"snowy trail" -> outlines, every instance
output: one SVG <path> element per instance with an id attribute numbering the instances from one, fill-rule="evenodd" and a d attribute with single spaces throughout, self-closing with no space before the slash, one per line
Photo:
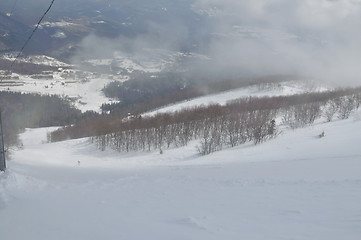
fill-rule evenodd
<path id="1" fill-rule="evenodd" d="M 41 144 L 46 135 L 46 129 L 30 129 L 22 136 L 24 140 L 24 150 L 14 153 L 7 172 L 0 174 L 0 230 L 5 239 L 60 239 L 196 239 L 235 239 L 311 239 L 357 240 L 361 238 L 361 150 L 359 146 L 361 128 L 360 111 L 351 118 L 292 131 L 285 131 L 283 135 L 276 139 L 257 146 L 249 145 L 214 153 L 205 157 L 197 157 L 194 143 L 186 148 L 165 150 L 163 156 L 156 152 L 146 153 L 120 154 L 109 151 L 101 152 L 84 139 L 50 144 Z M 325 131 L 326 137 L 316 138 L 321 131 Z M 82 163 L 77 166 L 78 159 Z"/>

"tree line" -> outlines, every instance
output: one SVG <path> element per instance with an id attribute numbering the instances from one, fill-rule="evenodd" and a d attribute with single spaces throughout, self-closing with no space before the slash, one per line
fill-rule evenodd
<path id="1" fill-rule="evenodd" d="M 18 134 L 26 128 L 30 128 L 54 126 L 62 126 L 75 123 L 75 120 L 81 118 L 81 112 L 73 107 L 72 106 L 69 100 L 53 95 L 28 94 L 11 92 L 0 92 L 0 109 L 2 113 L 4 140 L 6 147 L 9 147 L 18 144 Z"/>
<path id="2" fill-rule="evenodd" d="M 300 94 L 291 96 L 265 97 L 260 98 L 254 97 L 243 98 L 228 102 L 225 106 L 218 105 L 200 106 L 182 110 L 174 113 L 164 113 L 149 117 L 138 116 L 134 119 L 114 118 L 110 117 L 106 120 L 98 118 L 95 122 L 90 119 L 80 125 L 69 126 L 52 133 L 50 137 L 52 141 L 57 141 L 72 138 L 91 136 L 91 140 L 102 150 L 109 148 L 122 152 L 137 151 L 148 151 L 156 149 L 162 152 L 166 148 L 185 146 L 192 140 L 200 140 L 198 149 L 201 154 L 208 154 L 226 147 L 233 147 L 248 142 L 257 144 L 276 137 L 279 132 L 279 124 L 287 125 L 292 128 L 303 127 L 311 124 L 323 115 L 328 122 L 336 116 L 341 119 L 348 118 L 351 112 L 359 107 L 361 100 L 361 89 L 343 89 L 325 92 Z"/>
<path id="3" fill-rule="evenodd" d="M 12 72 L 24 75 L 28 75 L 39 74 L 43 72 L 44 71 L 57 71 L 58 69 L 57 67 L 49 66 L 48 65 L 36 64 L 28 62 L 18 62 L 12 66 Z M 9 69 L 10 65 L 11 65 L 12 61 L 5 59 L 0 59 L 0 69 L 5 70 Z"/>

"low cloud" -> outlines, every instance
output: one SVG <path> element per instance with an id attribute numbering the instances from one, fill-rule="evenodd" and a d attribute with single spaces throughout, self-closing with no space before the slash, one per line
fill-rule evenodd
<path id="1" fill-rule="evenodd" d="M 201 14 L 207 15 L 213 20 L 212 40 L 209 46 L 209 54 L 225 71 L 235 69 L 251 74 L 294 74 L 336 83 L 357 84 L 361 82 L 361 47 L 360 43 L 361 37 L 361 1 L 353 0 L 296 0 L 292 1 L 284 0 L 261 0 L 257 1 L 247 0 L 238 1 L 234 0 L 197 0 L 192 7 Z"/>
<path id="2" fill-rule="evenodd" d="M 120 37 L 116 39 L 108 39 L 91 35 L 84 39 L 77 56 L 92 58 L 110 56 L 116 51 L 121 52 L 126 55 L 141 56 L 144 48 L 161 48 L 172 51 L 182 51 L 190 38 L 200 40 L 195 44 L 200 52 L 208 57 L 206 61 L 190 64 L 190 68 L 196 71 L 215 76 L 231 77 L 275 75 L 297 75 L 309 79 L 327 81 L 337 84 L 358 85 L 361 81 L 361 31 L 361 0 L 256 0 L 196 0 L 191 4 L 191 9 L 207 22 L 199 31 L 189 30 L 190 26 L 181 21 L 186 19 L 170 19 L 165 23 L 148 23 L 149 28 L 146 34 L 141 34 L 133 38 Z"/>

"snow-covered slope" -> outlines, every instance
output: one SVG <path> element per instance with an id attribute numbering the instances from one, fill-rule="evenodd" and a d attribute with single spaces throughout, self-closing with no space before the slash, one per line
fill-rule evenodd
<path id="1" fill-rule="evenodd" d="M 341 239 L 356 240 L 361 238 L 361 175 L 361 151 L 359 147 L 361 126 L 361 112 L 357 111 L 349 120 L 320 123 L 312 127 L 295 130 L 286 130 L 276 139 L 257 146 L 247 145 L 225 150 L 201 158 L 197 153 L 194 143 L 185 148 L 166 150 L 161 156 L 158 152 L 122 154 L 109 151 L 100 152 L 85 139 L 43 145 L 41 139 L 45 140 L 47 129 L 30 129 L 23 135 L 24 149 L 13 153 L 7 173 L 0 173 L 0 229 L 3 239 L 143 239 L 278 239 Z M 327 135 L 323 138 L 316 137 L 322 130 Z"/>
<path id="2" fill-rule="evenodd" d="M 146 113 L 145 115 L 153 115 L 158 113 L 173 112 L 181 110 L 186 108 L 190 108 L 203 105 L 218 104 L 225 105 L 229 101 L 234 100 L 240 98 L 251 96 L 255 97 L 276 96 L 284 96 L 303 93 L 308 92 L 315 92 L 324 91 L 328 89 L 324 86 L 311 84 L 311 82 L 297 80 L 299 81 L 288 81 L 279 83 L 275 83 L 267 85 L 257 85 L 240 88 L 227 91 L 215 94 L 211 94 L 181 102 L 164 107 L 157 110 Z"/>

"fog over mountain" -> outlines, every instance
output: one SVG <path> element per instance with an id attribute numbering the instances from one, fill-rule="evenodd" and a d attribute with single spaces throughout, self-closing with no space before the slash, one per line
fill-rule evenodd
<path id="1" fill-rule="evenodd" d="M 229 0 L 197 0 L 193 6 L 199 13 L 208 15 L 212 20 L 213 38 L 210 45 L 210 55 L 218 58 L 220 64 L 225 63 L 226 67 L 233 67 L 228 65 L 229 61 L 234 63 L 234 68 L 239 67 L 254 73 L 293 73 L 331 81 L 353 83 L 360 82 L 360 67 L 361 51 L 360 47 L 361 1 L 349 0 L 322 0 L 318 1 L 306 0 L 293 1 L 281 0 L 254 1 L 248 0 L 239 1 Z"/>
<path id="2" fill-rule="evenodd" d="M 53 8 L 45 20 L 48 24 L 43 26 L 42 31 L 50 35 L 53 42 L 47 49 L 55 56 L 71 56 L 73 60 L 88 57 L 109 57 L 116 51 L 127 55 L 142 56 L 146 49 L 164 49 L 169 51 L 194 52 L 203 55 L 202 61 L 192 61 L 189 65 L 193 71 L 228 77 L 270 75 L 298 75 L 303 77 L 353 85 L 360 81 L 361 47 L 359 43 L 361 39 L 361 0 L 296 0 L 292 1 L 282 0 L 139 0 L 132 1 L 119 0 L 100 1 L 66 0 L 54 3 Z M 26 20 L 35 19 L 50 1 L 39 0 L 28 2 L 19 0 L 11 18 L 23 23 Z M 14 1 L 6 0 L 0 3 L 1 11 L 4 14 L 10 10 Z"/>

